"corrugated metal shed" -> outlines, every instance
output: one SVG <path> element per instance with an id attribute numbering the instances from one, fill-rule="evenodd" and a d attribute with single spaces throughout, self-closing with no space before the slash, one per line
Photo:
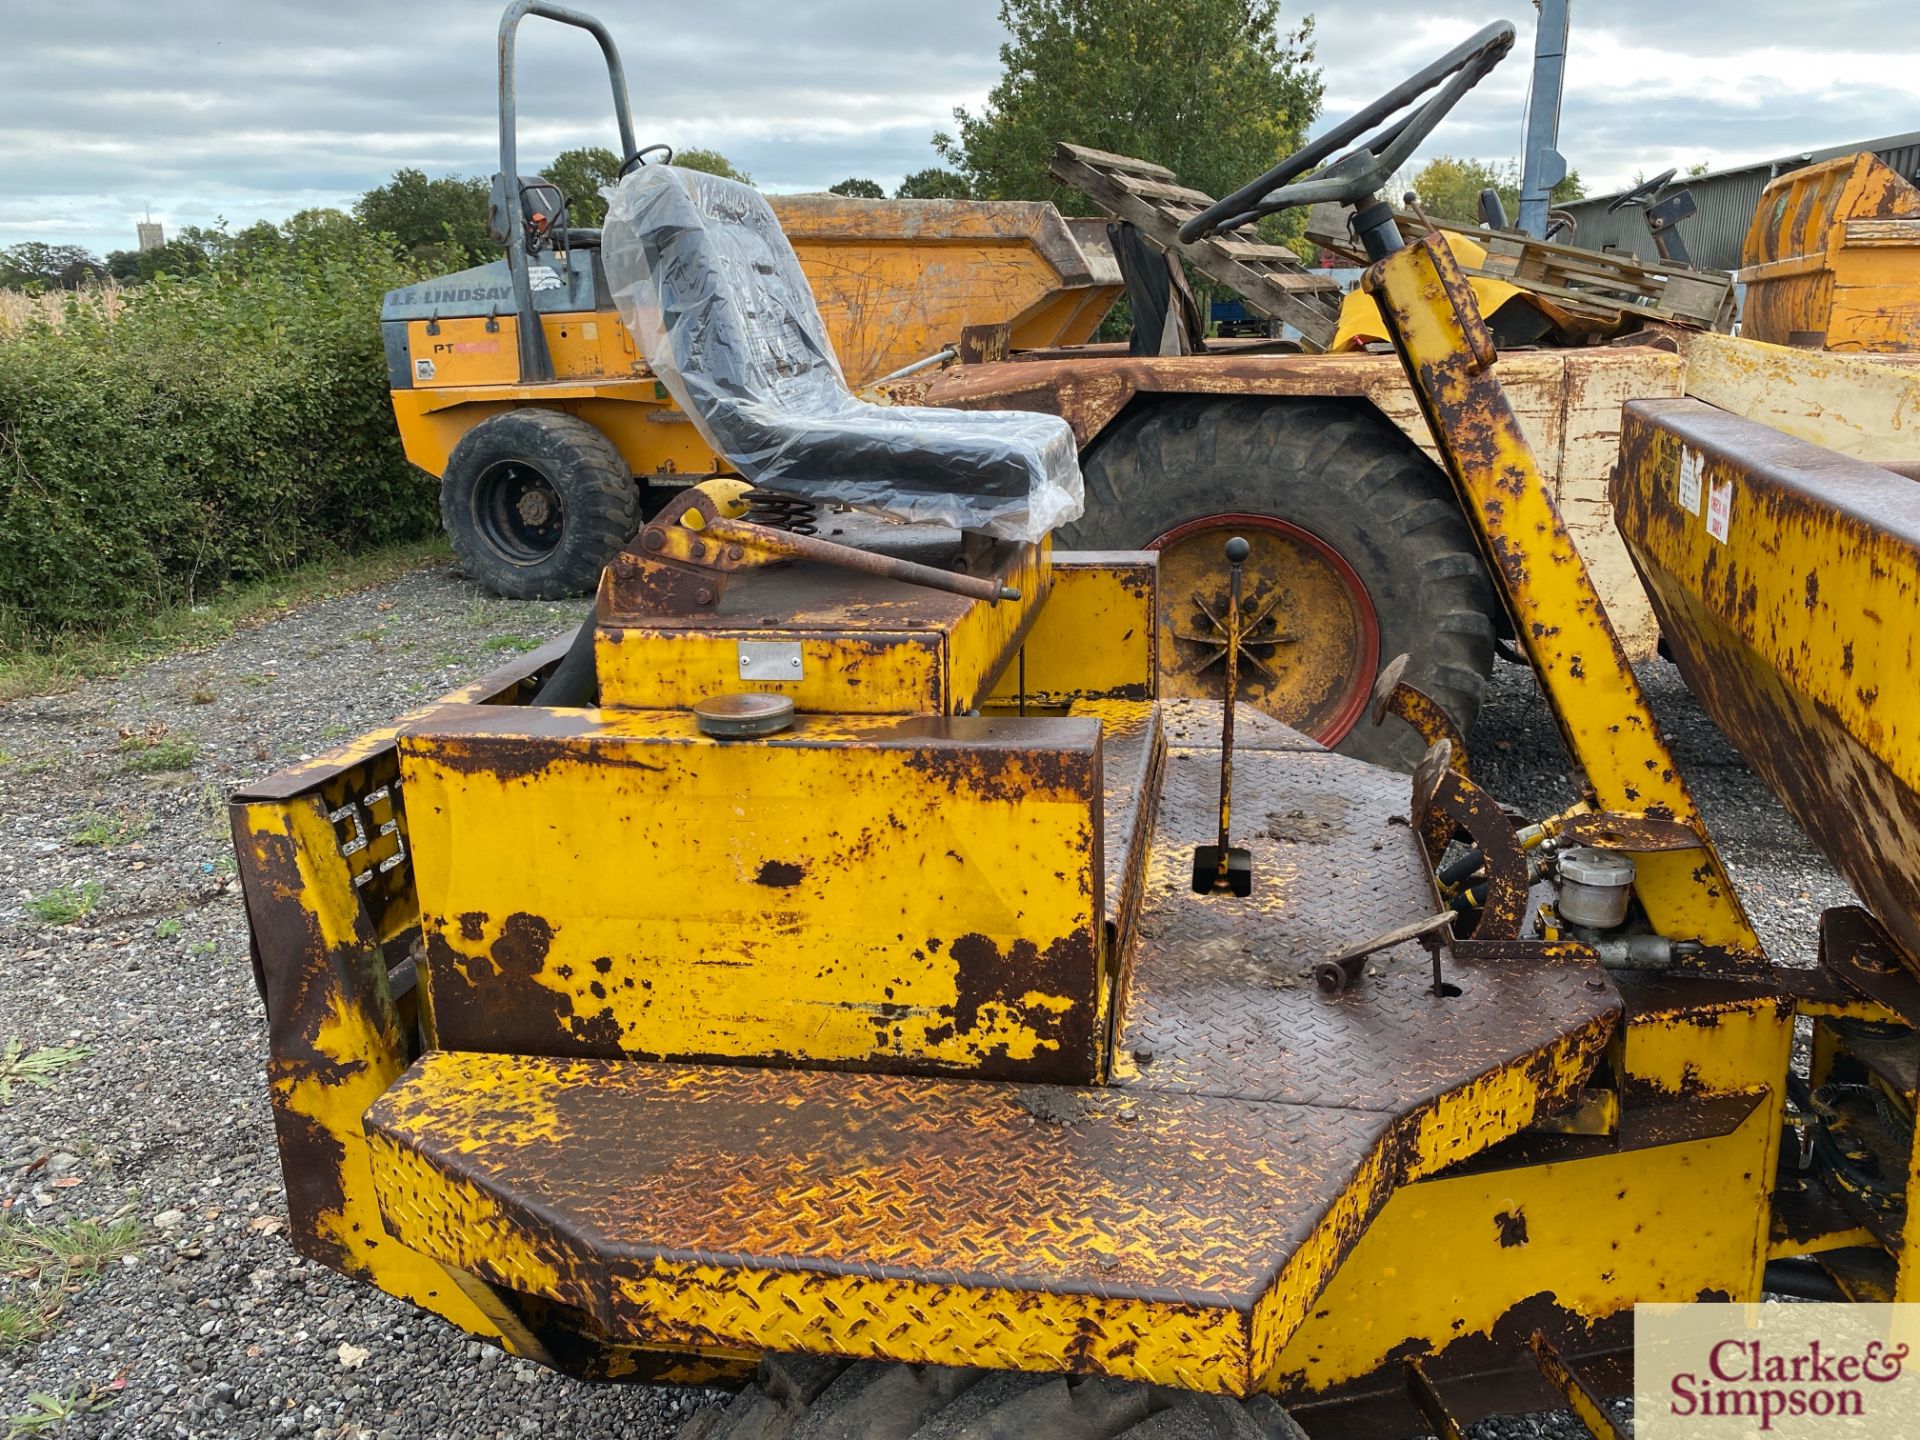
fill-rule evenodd
<path id="1" fill-rule="evenodd" d="M 1824 160 L 1869 150 L 1903 177 L 1920 180 L 1920 131 L 1901 135 L 1826 148 L 1675 181 L 1691 188 L 1699 213 L 1678 227 L 1697 266 L 1731 271 L 1738 267 L 1742 242 L 1764 187 L 1775 176 Z M 1615 246 L 1649 262 L 1658 259 L 1640 209 L 1627 209 L 1608 215 L 1606 206 L 1621 192 L 1582 200 L 1563 207 L 1577 218 L 1578 230 L 1572 243 L 1595 250 Z"/>

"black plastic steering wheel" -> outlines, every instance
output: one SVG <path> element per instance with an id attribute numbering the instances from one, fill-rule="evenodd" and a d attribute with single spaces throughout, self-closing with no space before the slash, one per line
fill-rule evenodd
<path id="1" fill-rule="evenodd" d="M 1677 173 L 1676 168 L 1669 168 L 1658 175 L 1646 180 L 1619 196 L 1607 206 L 1607 214 L 1631 206 L 1646 206 L 1651 204 L 1668 183 L 1674 179 Z"/>
<path id="2" fill-rule="evenodd" d="M 655 144 L 638 149 L 622 163 L 617 172 L 616 179 L 623 179 L 635 169 L 648 163 L 647 157 L 663 151 L 665 158 L 658 163 L 671 164 L 674 152 L 670 145 L 662 144 Z"/>
<path id="3" fill-rule="evenodd" d="M 1514 26 L 1504 21 L 1488 25 L 1474 36 L 1260 177 L 1187 221 L 1180 229 L 1179 240 L 1188 243 L 1237 228 L 1276 211 L 1326 202 L 1360 204 L 1377 193 L 1449 111 L 1511 50 L 1515 40 Z M 1441 92 L 1320 169 L 1321 162 L 1369 130 L 1408 109 L 1418 97 L 1440 84 Z"/>

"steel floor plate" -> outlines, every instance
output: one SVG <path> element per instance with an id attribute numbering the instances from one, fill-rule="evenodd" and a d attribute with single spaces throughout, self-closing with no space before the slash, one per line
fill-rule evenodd
<path id="1" fill-rule="evenodd" d="M 1430 912 L 1429 882 L 1405 819 L 1409 779 L 1340 757 L 1271 722 L 1251 722 L 1235 756 L 1235 841 L 1254 850 L 1254 895 L 1243 900 L 1190 892 L 1191 847 L 1213 839 L 1219 751 L 1201 748 L 1219 707 L 1163 706 L 1170 749 L 1152 799 L 1156 727 L 1138 712 L 1112 715 L 1109 842 L 1132 848 L 1151 834 L 1129 962 L 1120 976 L 1113 1085 L 1076 1088 L 836 1072 L 446 1053 L 425 1056 L 367 1115 L 385 1224 L 406 1245 L 498 1284 L 582 1308 L 611 1334 L 640 1345 L 791 1349 L 924 1362 L 1086 1372 L 1243 1394 L 1273 1380 L 1280 1350 L 1393 1187 L 1502 1140 L 1577 1091 L 1613 1030 L 1621 1001 L 1594 963 L 1494 962 L 1448 972 L 1460 996 L 1431 996 L 1424 953 L 1383 955 L 1344 997 L 1322 995 L 1309 970 L 1332 950 Z"/>
<path id="2" fill-rule="evenodd" d="M 1114 1078 L 1133 1089 L 1185 1091 L 1296 1104 L 1405 1113 L 1496 1071 L 1522 1064 L 1573 1037 L 1595 1054 L 1619 1009 L 1619 996 L 1596 964 L 1579 962 L 1449 964 L 1445 978 L 1461 995 L 1435 996 L 1427 954 L 1412 942 L 1368 960 L 1365 974 L 1345 995 L 1327 995 L 1314 984 L 1312 967 L 1345 945 L 1431 915 L 1436 908 L 1416 838 L 1407 824 L 1409 779 L 1329 752 L 1272 749 L 1241 752 L 1236 745 L 1232 839 L 1253 851 L 1252 896 L 1196 896 L 1189 887 L 1193 847 L 1212 840 L 1217 818 L 1218 750 L 1174 748 L 1167 763 L 1130 984 L 1119 1011 Z"/>
<path id="3" fill-rule="evenodd" d="M 808 1349 L 936 1363 L 1093 1370 L 1199 1389 L 1244 1391 L 1255 1385 L 1393 1181 L 1381 1158 L 1390 1116 L 1222 1099 L 891 1076 L 437 1052 L 421 1059 L 367 1115 L 386 1225 L 407 1245 L 486 1280 L 587 1310 L 610 1332 L 642 1344 Z"/>

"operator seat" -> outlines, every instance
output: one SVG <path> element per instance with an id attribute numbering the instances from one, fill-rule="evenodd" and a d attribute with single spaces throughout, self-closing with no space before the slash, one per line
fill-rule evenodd
<path id="1" fill-rule="evenodd" d="M 758 189 L 736 181 L 664 164 L 638 168 L 612 190 L 603 233 L 603 259 L 614 298 L 654 372 L 711 444 L 751 482 L 813 500 L 846 504 L 904 519 L 1033 542 L 1082 513 L 1083 487 L 1072 429 L 1058 417 L 1036 413 L 880 406 L 861 401 L 849 391 L 805 275 L 775 216 Z"/>

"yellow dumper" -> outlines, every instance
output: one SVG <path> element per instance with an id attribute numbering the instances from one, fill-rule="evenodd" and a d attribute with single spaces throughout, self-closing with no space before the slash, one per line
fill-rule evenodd
<path id="1" fill-rule="evenodd" d="M 233 828 L 271 1041 L 268 1071 L 294 1242 L 302 1252 L 529 1359 L 584 1378 L 740 1385 L 689 1437 L 1452 1436 L 1485 1413 L 1568 1407 L 1605 1440 L 1637 1303 L 1758 1298 L 1770 1288 L 1906 1300 L 1920 1275 L 1909 1230 L 1920 947 L 1912 645 L 1920 550 L 1894 477 L 1695 399 L 1631 405 L 1615 502 L 1690 677 L 1839 860 L 1870 909 L 1829 915 L 1819 971 L 1777 970 L 1762 948 L 1602 606 L 1503 381 L 1510 375 L 1454 254 L 1431 235 L 1408 242 L 1375 192 L 1514 39 L 1496 24 L 1181 230 L 1226 237 L 1248 216 L 1324 198 L 1351 205 L 1383 323 L 1444 464 L 1444 482 L 1569 750 L 1566 791 L 1541 813 L 1516 817 L 1480 786 L 1461 730 L 1392 656 L 1365 717 L 1407 725 L 1423 749 L 1412 776 L 1347 758 L 1231 699 L 1266 629 L 1311 621 L 1243 586 L 1249 546 L 1221 546 L 1220 703 L 1166 695 L 1154 652 L 1165 577 L 1154 552 L 1057 548 L 1046 518 L 1082 485 L 1071 429 L 1055 417 L 862 406 L 833 372 L 799 266 L 755 191 L 660 165 L 622 183 L 607 256 L 659 370 L 745 470 L 778 455 L 789 509 L 761 520 L 743 482 L 705 481 L 660 508 L 606 569 L 582 635 L 235 796 Z M 872 522 L 816 534 L 806 507 L 851 485 L 885 513 L 937 503 L 966 513 L 960 533 Z M 1821 422 L 1897 447 L 1902 371 L 1853 374 L 1854 413 Z M 1764 347 L 1719 382 L 1753 411 L 1790 401 Z M 801 317 L 763 348 L 740 344 L 768 313 Z M 1796 1018 L 1815 1022 L 1812 1066 L 1794 1060 Z"/>
<path id="2" fill-rule="evenodd" d="M 441 480 L 443 518 L 457 555 L 473 578 L 498 593 L 527 598 L 590 591 L 604 565 L 670 488 L 729 471 L 652 375 L 605 292 L 595 235 L 572 230 L 571 249 L 541 248 L 529 259 L 530 294 L 552 375 L 530 379 L 507 259 L 389 293 L 382 315 L 395 413 L 408 460 Z M 859 387 L 959 342 L 972 325 L 997 322 L 1025 349 L 1074 344 L 1091 337 L 1122 288 L 1102 235 L 1089 235 L 1086 249 L 1052 205 L 1025 202 L 873 201 L 805 194 L 773 200 L 806 270 L 847 380 Z M 564 227 L 548 227 L 557 247 Z"/>

